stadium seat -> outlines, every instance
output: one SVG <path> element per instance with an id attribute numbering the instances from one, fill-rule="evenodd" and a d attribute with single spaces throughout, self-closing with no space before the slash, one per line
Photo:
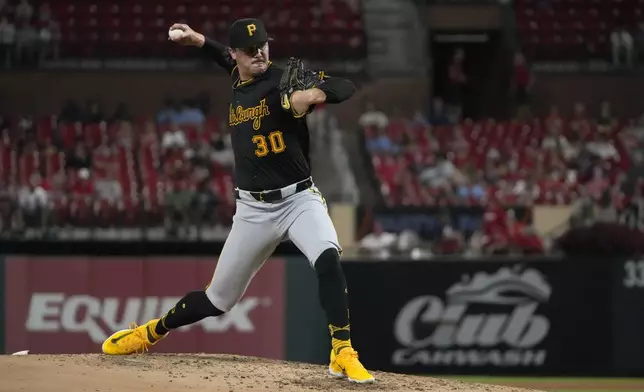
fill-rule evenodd
<path id="1" fill-rule="evenodd" d="M 633 32 L 641 17 L 642 5 L 636 1 L 630 0 L 601 1 L 597 0 L 584 2 L 574 1 L 553 1 L 550 5 L 538 6 L 532 0 L 516 0 L 515 5 L 515 16 L 517 28 L 524 52 L 533 61 L 598 60 L 608 60 L 610 56 L 610 48 L 608 37 L 611 31 L 619 25 L 624 25 Z"/>
<path id="2" fill-rule="evenodd" d="M 321 59 L 331 53 L 349 59 L 362 58 L 366 54 L 361 12 L 355 12 L 342 0 L 331 0 L 327 2 L 328 6 L 318 20 L 314 15 L 314 10 L 320 8 L 320 1 L 282 1 L 284 7 L 276 7 L 276 3 L 263 0 L 221 1 L 210 3 L 202 1 L 189 1 L 171 2 L 167 0 L 152 2 L 148 0 L 129 2 L 122 0 L 80 3 L 69 0 L 54 0 L 49 2 L 54 18 L 63 22 L 61 26 L 62 39 L 60 52 L 65 56 L 77 58 L 90 57 L 184 57 L 191 52 L 182 51 L 166 40 L 168 27 L 175 22 L 186 22 L 199 31 L 207 20 L 217 22 L 215 37 L 220 38 L 226 34 L 225 28 L 236 19 L 253 15 L 265 19 L 271 34 L 275 36 L 272 53 L 276 56 L 287 56 L 289 35 L 299 35 L 301 40 L 297 47 L 299 56 L 311 59 Z M 278 19 L 276 9 L 289 10 L 283 15 L 289 23 L 270 23 Z M 301 34 L 303 26 L 310 31 L 306 34 Z"/>

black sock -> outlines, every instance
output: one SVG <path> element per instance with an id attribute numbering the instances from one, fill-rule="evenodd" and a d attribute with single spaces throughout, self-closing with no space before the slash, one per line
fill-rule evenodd
<path id="1" fill-rule="evenodd" d="M 154 331 L 159 335 L 163 335 L 170 331 L 179 327 L 195 323 L 207 317 L 218 316 L 224 313 L 212 304 L 206 295 L 205 291 L 193 291 L 184 296 L 157 324 Z"/>
<path id="2" fill-rule="evenodd" d="M 337 250 L 333 249 L 326 249 L 315 262 L 315 269 L 318 277 L 320 302 L 329 323 L 331 337 L 340 341 L 346 342 L 350 341 L 349 314 L 348 297 L 345 277 L 341 267 Z M 334 347 L 338 352 L 340 348 L 348 346 L 350 344 L 337 342 L 340 346 L 334 343 Z"/>

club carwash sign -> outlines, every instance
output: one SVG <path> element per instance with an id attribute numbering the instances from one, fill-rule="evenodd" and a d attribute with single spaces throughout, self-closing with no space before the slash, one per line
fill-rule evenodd
<path id="1" fill-rule="evenodd" d="M 400 366 L 424 365 L 433 366 L 482 366 L 531 367 L 544 365 L 548 351 L 540 345 L 547 336 L 550 328 L 550 320 L 539 312 L 539 305 L 549 302 L 551 288 L 542 274 L 536 269 L 503 268 L 492 274 L 480 271 L 472 276 L 464 276 L 462 282 L 455 283 L 446 291 L 444 299 L 430 295 L 416 297 L 407 303 L 399 312 L 394 323 L 394 337 L 401 347 L 394 351 L 391 359 L 393 364 Z"/>

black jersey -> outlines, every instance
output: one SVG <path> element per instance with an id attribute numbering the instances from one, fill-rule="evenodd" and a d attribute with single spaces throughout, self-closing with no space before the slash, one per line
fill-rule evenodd
<path id="1" fill-rule="evenodd" d="M 260 76 L 241 83 L 236 67 L 232 72 L 233 85 L 231 101 L 229 107 L 229 123 L 235 159 L 235 183 L 240 189 L 255 191 L 277 189 L 308 178 L 311 174 L 309 154 L 309 133 L 305 117 L 296 118 L 293 114 L 282 109 L 278 87 L 283 70 L 271 62 L 266 71 Z"/>
<path id="2" fill-rule="evenodd" d="M 202 49 L 232 76 L 232 94 L 229 106 L 229 125 L 231 129 L 231 138 L 235 161 L 234 180 L 237 187 L 243 190 L 256 191 L 277 189 L 308 178 L 311 174 L 309 155 L 309 135 L 305 117 L 295 118 L 293 114 L 282 109 L 280 102 L 279 85 L 283 70 L 271 62 L 266 71 L 261 75 L 249 80 L 241 82 L 235 62 L 227 55 L 227 47 L 213 40 L 207 39 Z"/>
<path id="3" fill-rule="evenodd" d="M 304 114 L 296 117 L 293 112 L 282 109 L 278 86 L 284 70 L 272 63 L 263 74 L 247 81 L 241 82 L 235 63 L 228 55 L 228 48 L 216 41 L 206 38 L 202 50 L 232 76 L 232 95 L 229 107 L 229 123 L 235 160 L 235 183 L 238 188 L 251 191 L 274 190 L 304 180 L 311 176 L 309 153 L 309 132 Z M 325 103 L 339 103 L 351 97 L 355 91 L 355 86 L 348 80 L 325 76 L 324 83 L 319 87 L 326 95 Z"/>

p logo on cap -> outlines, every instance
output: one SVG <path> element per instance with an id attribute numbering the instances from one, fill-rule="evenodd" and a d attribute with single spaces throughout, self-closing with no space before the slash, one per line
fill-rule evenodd
<path id="1" fill-rule="evenodd" d="M 263 45 L 265 42 L 271 40 L 262 21 L 258 19 L 248 18 L 236 20 L 229 29 L 229 47 L 239 49 L 252 47 L 256 45 Z"/>

